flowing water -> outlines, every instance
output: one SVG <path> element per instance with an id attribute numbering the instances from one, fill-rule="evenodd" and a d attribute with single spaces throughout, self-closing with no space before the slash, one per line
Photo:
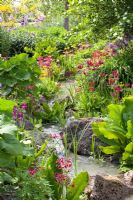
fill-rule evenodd
<path id="1" fill-rule="evenodd" d="M 106 174 L 115 175 L 119 173 L 118 167 L 114 165 L 109 162 L 106 162 L 101 160 L 97 160 L 91 157 L 89 157 L 78 155 L 77 164 L 77 170 L 78 172 L 83 171 L 88 171 L 90 175 L 95 176 L 93 175 L 100 174 Z M 43 130 L 44 135 L 52 136 L 53 134 L 53 138 L 50 144 L 49 145 L 50 147 L 54 147 L 56 150 L 59 156 L 63 156 L 65 155 L 65 151 L 64 146 L 61 139 L 57 137 L 55 139 L 54 137 L 55 135 L 58 136 L 61 131 L 61 130 L 58 126 L 54 125 L 50 125 L 46 127 Z M 74 162 L 74 154 L 72 153 L 70 153 L 70 156 Z M 74 172 L 73 170 L 72 175 Z"/>
<path id="2" fill-rule="evenodd" d="M 88 172 L 91 176 L 95 176 L 97 174 L 117 175 L 120 172 L 117 166 L 114 165 L 109 162 L 108 162 L 102 160 L 94 159 L 93 157 L 89 157 L 81 156 L 78 155 L 78 159 L 77 161 L 78 165 L 77 165 L 78 167 L 77 168 L 78 172 L 83 171 L 88 171 Z M 71 154 L 72 159 L 75 157 L 73 156 L 75 155 Z"/>

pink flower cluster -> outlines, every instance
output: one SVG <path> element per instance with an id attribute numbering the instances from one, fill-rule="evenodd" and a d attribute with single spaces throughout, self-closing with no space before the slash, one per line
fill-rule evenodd
<path id="1" fill-rule="evenodd" d="M 35 168 L 29 168 L 28 171 L 29 175 L 32 176 L 36 174 L 38 170 Z"/>
<path id="2" fill-rule="evenodd" d="M 38 63 L 40 67 L 44 67 L 45 66 L 49 68 L 50 67 L 53 60 L 51 56 L 46 56 L 48 57 L 39 56 L 41 57 L 38 57 L 37 61 L 38 59 Z"/>
<path id="3" fill-rule="evenodd" d="M 105 57 L 105 53 L 104 53 L 100 51 L 96 51 L 92 54 L 92 58 L 87 60 L 87 62 L 86 62 L 88 66 L 91 70 L 96 70 L 99 66 L 103 64 L 104 62 L 102 58 L 104 55 Z"/>
<path id="4" fill-rule="evenodd" d="M 67 172 L 69 172 L 72 166 L 72 162 L 71 159 L 67 159 L 63 157 L 58 159 L 57 160 L 56 162 L 58 169 L 62 169 Z"/>
<path id="5" fill-rule="evenodd" d="M 62 140 L 63 139 L 63 135 L 62 134 L 54 133 L 52 134 L 50 134 L 50 138 L 53 139 L 61 139 Z"/>
<path id="6" fill-rule="evenodd" d="M 95 90 L 95 82 L 93 81 L 91 82 L 89 82 L 89 91 L 92 92 Z"/>
<path id="7" fill-rule="evenodd" d="M 121 91 L 122 93 L 122 88 L 118 85 L 119 75 L 119 70 L 114 70 L 113 69 L 112 74 L 109 75 L 108 81 L 108 85 L 112 88 L 113 92 L 113 93 L 110 94 L 114 97 L 118 97 L 120 93 Z"/>
<path id="8" fill-rule="evenodd" d="M 66 174 L 60 173 L 56 173 L 55 176 L 56 181 L 61 184 L 67 181 L 68 177 Z"/>

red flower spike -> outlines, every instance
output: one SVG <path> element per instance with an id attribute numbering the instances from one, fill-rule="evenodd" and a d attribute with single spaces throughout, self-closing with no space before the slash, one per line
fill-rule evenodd
<path id="1" fill-rule="evenodd" d="M 97 51 L 93 52 L 92 57 L 95 58 L 100 58 L 98 57 L 102 56 L 102 51 L 101 53 L 98 49 Z"/>
<path id="2" fill-rule="evenodd" d="M 123 89 L 119 86 L 115 86 L 114 89 L 116 93 L 120 93 L 122 90 Z"/>
<path id="3" fill-rule="evenodd" d="M 96 89 L 93 87 L 89 87 L 89 91 L 92 92 Z"/>
<path id="4" fill-rule="evenodd" d="M 37 173 L 37 169 L 33 169 L 32 168 L 28 169 L 28 171 L 29 175 L 33 176 L 34 175 Z"/>
<path id="5" fill-rule="evenodd" d="M 118 77 L 119 75 L 119 71 L 117 70 L 113 70 L 112 73 L 113 77 Z"/>
<path id="6" fill-rule="evenodd" d="M 93 64 L 92 60 L 88 59 L 90 60 L 86 60 L 88 61 L 86 62 L 88 66 L 94 66 L 94 62 Z"/>
<path id="7" fill-rule="evenodd" d="M 129 83 L 125 83 L 125 87 L 130 87 L 132 85 Z"/>
<path id="8" fill-rule="evenodd" d="M 62 173 L 56 173 L 55 176 L 56 181 L 61 184 L 67 181 L 67 175 L 66 175 Z"/>
<path id="9" fill-rule="evenodd" d="M 84 66 L 81 64 L 76 67 L 79 69 L 83 69 Z"/>
<path id="10" fill-rule="evenodd" d="M 114 84 L 116 80 L 112 78 L 109 78 L 108 80 L 108 84 L 111 85 L 113 85 Z"/>
<path id="11" fill-rule="evenodd" d="M 63 157 L 59 159 L 58 158 L 56 162 L 58 169 L 63 169 L 67 171 L 69 171 L 72 166 L 72 162 L 71 159 L 66 159 Z"/>
<path id="12" fill-rule="evenodd" d="M 95 86 L 95 82 L 90 82 L 89 85 L 91 87 Z"/>
<path id="13" fill-rule="evenodd" d="M 98 75 L 101 77 L 105 77 L 107 74 L 103 72 Z"/>

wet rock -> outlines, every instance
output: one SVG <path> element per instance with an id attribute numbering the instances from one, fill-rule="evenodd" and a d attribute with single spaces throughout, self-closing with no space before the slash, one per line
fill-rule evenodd
<path id="1" fill-rule="evenodd" d="M 58 156 L 63 156 L 65 155 L 65 151 L 62 139 L 62 134 L 63 136 L 62 130 L 59 126 L 53 125 L 48 125 L 46 126 L 41 130 L 37 132 L 35 130 L 34 134 L 35 142 L 39 149 L 43 143 L 44 144 L 47 141 L 49 141 L 47 145 L 47 148 L 44 150 L 47 152 L 51 151 L 55 152 Z"/>
<path id="2" fill-rule="evenodd" d="M 124 179 L 126 183 L 127 184 L 133 186 L 133 170 L 129 171 L 124 174 Z"/>
<path id="3" fill-rule="evenodd" d="M 133 175 L 133 171 L 127 174 L 117 176 L 113 176 L 107 175 L 109 176 L 101 175 L 96 175 L 94 182 L 94 184 L 91 195 L 90 196 L 89 200 L 125 200 L 131 197 L 132 200 L 133 198 L 133 184 L 131 180 L 132 180 Z M 92 185 L 91 186 L 92 188 Z"/>
<path id="4" fill-rule="evenodd" d="M 34 131 L 34 137 L 37 145 L 42 145 L 46 140 L 50 138 L 51 134 L 62 134 L 62 129 L 58 126 L 50 124 L 48 125 L 44 125 L 46 126 L 41 129 L 43 130 L 38 130 Z"/>
<path id="5" fill-rule="evenodd" d="M 77 120 L 73 118 L 69 118 L 65 127 L 65 131 L 67 135 L 68 144 L 69 144 L 71 150 L 73 150 L 73 137 L 74 139 L 75 137 L 79 144 L 78 145 L 78 154 L 81 155 L 91 155 L 92 137 L 93 134 L 91 125 L 92 123 L 97 121 L 101 121 L 103 119 L 97 118 L 86 118 Z M 96 137 L 95 144 L 96 148 L 97 146 L 102 145 L 101 141 L 97 138 Z"/>

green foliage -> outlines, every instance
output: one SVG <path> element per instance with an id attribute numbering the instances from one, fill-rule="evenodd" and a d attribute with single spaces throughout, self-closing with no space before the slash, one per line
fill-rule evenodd
<path id="1" fill-rule="evenodd" d="M 46 172 L 45 172 L 47 179 L 49 182 L 51 186 L 53 193 L 53 199 L 56 200 L 60 199 L 63 200 L 62 198 L 63 186 L 56 182 L 55 178 L 55 174 L 57 173 L 61 173 L 62 171 L 62 170 L 57 168 L 56 161 L 58 157 L 57 156 L 53 154 L 48 160 L 46 167 Z M 72 183 L 67 186 L 66 187 L 66 199 L 69 200 L 78 200 L 80 199 L 80 195 L 84 192 L 84 188 L 85 189 L 87 185 L 89 180 L 88 173 L 86 172 L 82 172 L 76 176 L 72 181 Z"/>
<path id="2" fill-rule="evenodd" d="M 5 61 L 1 60 L 0 71 L 0 78 L 2 86 L 2 91 L 4 91 L 4 94 L 5 96 L 13 93 L 13 91 L 16 95 L 20 95 L 20 97 L 25 94 L 25 87 L 29 85 L 35 84 L 40 74 L 40 70 L 35 59 L 31 58 L 29 58 L 27 54 L 20 54 L 15 56 L 10 58 L 10 59 Z M 6 80 L 5 78 L 6 76 Z"/>
<path id="3" fill-rule="evenodd" d="M 122 105 L 112 104 L 108 106 L 109 114 L 108 119 L 105 121 L 101 122 L 97 122 L 92 125 L 93 129 L 94 132 L 97 137 L 106 144 L 109 146 L 101 146 L 100 149 L 106 154 L 118 154 L 118 152 L 121 156 L 121 163 L 125 165 L 132 165 L 132 156 L 133 158 L 132 151 L 133 145 L 132 141 L 133 137 L 133 96 L 128 97 L 124 98 L 124 102 Z"/>
<path id="4" fill-rule="evenodd" d="M 49 182 L 51 186 L 51 188 L 53 192 L 53 199 L 56 200 L 60 199 L 62 194 L 62 185 L 60 186 L 57 182 L 55 178 L 55 174 L 63 171 L 60 168 L 59 170 L 56 164 L 56 160 L 59 158 L 54 154 L 52 154 L 50 158 L 48 160 L 46 166 L 45 174 L 46 174 L 47 179 Z"/>
<path id="5" fill-rule="evenodd" d="M 100 37 L 105 38 L 107 35 L 113 38 L 115 38 L 122 35 L 123 33 L 128 32 L 132 32 L 133 25 L 132 22 L 132 12 L 133 4 L 132 0 L 122 0 L 124 1 L 118 0 L 109 0 L 111 1 L 105 0 L 89 0 L 91 1 L 85 0 L 77 1 L 69 0 L 70 5 L 69 9 L 69 13 L 72 13 L 70 14 L 77 17 L 73 19 L 77 22 L 77 29 L 86 29 L 90 26 L 91 30 L 96 37 Z M 79 22 L 83 21 L 82 22 L 82 23 Z"/>
<path id="6" fill-rule="evenodd" d="M 50 27 L 52 28 L 48 28 L 39 33 L 37 37 L 37 41 L 35 47 L 35 52 L 33 51 L 35 54 L 44 56 L 51 55 L 54 57 L 56 57 L 64 50 L 66 46 L 64 37 L 66 33 L 65 29 L 64 28 L 56 27 Z"/>
<path id="7" fill-rule="evenodd" d="M 76 111 L 75 116 L 81 117 L 96 116 L 102 113 L 102 112 L 105 108 L 104 106 L 108 104 L 109 100 L 106 99 L 97 92 L 94 92 L 92 93 L 88 91 L 84 90 L 84 94 L 83 92 L 79 92 L 81 93 L 77 94 L 76 99 L 77 103 L 74 103 L 77 105 L 75 106 L 77 113 Z"/>
<path id="8" fill-rule="evenodd" d="M 10 45 L 10 40 L 9 33 L 4 29 L 0 27 L 0 54 L 4 57 L 5 57 L 9 55 Z"/>
<path id="9" fill-rule="evenodd" d="M 13 30 L 15 31 L 11 31 L 10 34 L 10 51 L 9 55 L 12 56 L 16 54 L 24 53 L 25 51 L 24 49 L 25 47 L 34 49 L 35 45 L 35 39 L 36 41 L 35 37 L 36 38 L 34 33 L 30 33 L 25 31 L 19 30 Z"/>
<path id="10" fill-rule="evenodd" d="M 19 141 L 16 136 L 17 131 L 17 127 L 15 125 L 11 124 L 6 124 L 2 116 L 1 115 L 0 124 L 0 167 L 14 167 L 15 165 L 15 157 L 19 155 L 23 155 L 23 146 Z"/>
<path id="11" fill-rule="evenodd" d="M 0 99 L 0 114 L 4 114 L 3 113 L 7 115 L 5 116 L 10 116 L 11 118 L 11 115 L 13 108 L 16 104 L 16 102 L 8 100 L 1 98 Z"/>
<path id="12" fill-rule="evenodd" d="M 133 52 L 132 54 L 133 48 L 133 41 L 130 41 L 127 47 L 122 49 L 118 51 L 116 56 L 106 59 L 105 63 L 97 70 L 95 72 L 96 75 L 94 79 L 99 86 L 98 86 L 101 94 L 109 93 L 108 94 L 112 91 L 109 88 L 108 83 L 108 79 L 111 75 L 113 70 L 118 70 L 119 74 L 119 78 L 117 82 L 117 84 L 124 84 L 129 83 L 131 84 L 133 79 L 133 72 L 132 68 L 133 62 Z M 102 74 L 103 72 L 106 76 L 101 77 L 100 74 Z M 124 88 L 123 90 L 123 95 L 124 93 Z M 119 83 L 118 82 L 119 80 Z"/>
<path id="13" fill-rule="evenodd" d="M 67 200 L 80 200 L 80 195 L 84 192 L 84 188 L 85 189 L 87 185 L 89 180 L 88 173 L 86 172 L 82 172 L 74 178 L 71 185 L 69 187 L 68 185 L 67 192 Z"/>
<path id="14" fill-rule="evenodd" d="M 65 120 L 65 111 L 67 104 L 66 106 L 66 102 L 62 102 L 62 103 L 55 102 L 53 106 L 52 107 L 47 104 L 48 103 L 43 103 L 44 114 L 43 112 L 42 117 L 42 118 L 45 123 L 52 122 L 57 122 L 63 124 L 64 124 Z"/>
<path id="15" fill-rule="evenodd" d="M 18 176 L 23 176 L 21 177 L 22 181 L 20 183 L 21 188 L 19 189 L 18 193 L 19 198 L 25 200 L 38 200 L 43 199 L 47 200 L 51 197 L 53 196 L 53 192 L 49 181 L 46 179 L 46 175 L 44 170 L 40 170 L 33 176 L 31 176 L 27 173 L 29 172 L 24 173 L 18 172 L 22 174 Z"/>
<path id="16" fill-rule="evenodd" d="M 49 99 L 53 98 L 56 93 L 57 93 L 58 89 L 58 87 L 57 82 L 56 82 L 52 80 L 50 79 L 52 78 L 47 78 L 47 77 L 38 84 L 37 85 L 38 90 L 42 96 L 47 97 L 45 98 Z"/>

